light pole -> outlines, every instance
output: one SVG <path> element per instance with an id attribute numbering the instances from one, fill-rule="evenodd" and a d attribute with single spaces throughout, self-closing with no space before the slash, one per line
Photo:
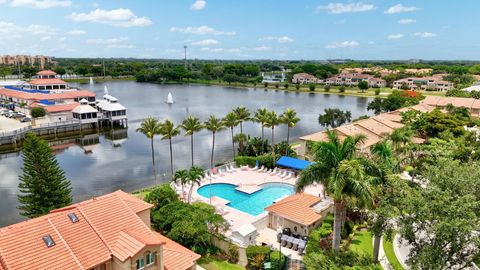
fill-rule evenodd
<path id="1" fill-rule="evenodd" d="M 187 47 L 188 46 L 184 45 L 184 63 L 186 69 L 187 67 Z"/>

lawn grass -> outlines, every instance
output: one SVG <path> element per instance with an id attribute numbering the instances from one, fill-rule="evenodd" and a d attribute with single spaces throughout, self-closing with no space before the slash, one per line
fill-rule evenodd
<path id="1" fill-rule="evenodd" d="M 360 254 L 368 255 L 369 256 L 373 256 L 372 234 L 368 231 L 364 230 L 360 231 L 355 232 L 355 235 L 353 239 L 350 244 L 349 249 L 354 252 Z"/>
<path id="2" fill-rule="evenodd" d="M 394 252 L 392 240 L 389 240 L 385 237 L 383 237 L 383 248 L 386 256 L 390 264 L 393 268 L 395 270 L 404 270 L 404 269 L 398 260 Z M 395 236 L 393 234 L 392 238 L 393 240 Z"/>
<path id="3" fill-rule="evenodd" d="M 217 259 L 212 257 L 202 257 L 198 262 L 199 265 L 207 270 L 245 270 L 245 268 L 241 266 L 234 264 L 232 264 L 224 260 Z"/>

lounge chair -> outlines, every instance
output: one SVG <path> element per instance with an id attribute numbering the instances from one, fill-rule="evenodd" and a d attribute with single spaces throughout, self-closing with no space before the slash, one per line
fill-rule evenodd
<path id="1" fill-rule="evenodd" d="M 232 165 L 230 165 L 230 169 L 232 172 L 236 172 L 238 170 Z"/>
<path id="2" fill-rule="evenodd" d="M 286 247 L 290 249 L 292 248 L 294 240 L 296 239 L 291 236 L 289 236 L 286 241 L 287 241 L 287 245 Z"/>
<path id="3" fill-rule="evenodd" d="M 228 166 L 226 166 L 226 172 L 228 173 L 232 173 L 233 172 L 231 168 Z"/>
<path id="4" fill-rule="evenodd" d="M 292 243 L 292 249 L 296 251 L 298 250 L 298 246 L 301 240 L 297 238 L 295 238 Z"/>
<path id="5" fill-rule="evenodd" d="M 268 170 L 268 168 L 261 166 L 264 168 L 259 171 L 261 172 L 267 172 Z"/>
<path id="6" fill-rule="evenodd" d="M 286 176 L 287 172 L 285 171 L 283 171 L 280 175 L 279 173 L 280 178 L 284 178 Z"/>
<path id="7" fill-rule="evenodd" d="M 260 170 L 259 169 L 258 165 L 257 164 L 254 168 L 251 169 L 254 171 Z"/>
<path id="8" fill-rule="evenodd" d="M 271 175 L 275 175 L 277 172 L 277 168 L 275 167 L 272 172 L 268 173 Z"/>
<path id="9" fill-rule="evenodd" d="M 262 172 L 264 168 L 263 164 L 261 167 L 257 169 L 259 172 Z"/>

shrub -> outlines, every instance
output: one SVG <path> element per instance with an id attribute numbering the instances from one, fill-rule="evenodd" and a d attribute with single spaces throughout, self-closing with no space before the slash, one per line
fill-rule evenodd
<path id="1" fill-rule="evenodd" d="M 375 95 L 380 95 L 381 90 L 379 89 L 381 88 L 375 88 L 374 92 L 375 90 Z"/>
<path id="2" fill-rule="evenodd" d="M 31 113 L 32 118 L 37 118 L 42 117 L 46 115 L 46 110 L 43 108 L 39 107 L 35 107 L 33 108 L 32 108 L 30 113 Z"/>
<path id="3" fill-rule="evenodd" d="M 254 255 L 261 254 L 268 255 L 270 252 L 270 248 L 267 246 L 254 246 L 252 245 L 247 247 L 246 252 L 247 258 L 252 258 L 256 256 Z"/>
<path id="4" fill-rule="evenodd" d="M 315 91 L 316 86 L 314 85 L 316 84 L 310 84 L 309 87 L 310 92 L 311 91 Z"/>
<path id="5" fill-rule="evenodd" d="M 232 244 L 231 243 L 228 249 L 228 252 L 229 262 L 232 263 L 236 264 L 238 262 L 239 258 L 239 250 L 237 246 Z"/>
<path id="6" fill-rule="evenodd" d="M 273 168 L 273 158 L 271 154 L 267 154 L 263 155 L 254 157 L 248 156 L 236 156 L 235 159 L 237 166 L 243 166 L 247 165 L 252 167 L 256 165 L 256 161 L 258 160 L 259 164 L 259 166 L 264 166 L 268 168 Z M 279 155 L 276 155 L 275 160 L 279 159 Z"/>
<path id="7" fill-rule="evenodd" d="M 264 85 L 265 88 L 267 88 L 269 84 L 267 83 L 269 82 L 265 82 Z"/>
<path id="8" fill-rule="evenodd" d="M 278 143 L 274 146 L 274 150 L 275 154 L 280 155 L 280 156 L 283 155 L 296 158 L 297 156 L 296 152 L 292 149 L 291 145 L 290 145 L 285 141 L 281 141 L 283 142 Z"/>
<path id="9" fill-rule="evenodd" d="M 325 92 L 329 92 L 331 88 L 331 86 L 327 84 L 327 85 L 324 86 L 324 88 Z"/>
<path id="10" fill-rule="evenodd" d="M 154 205 L 154 209 L 158 209 L 163 206 L 173 202 L 178 201 L 178 197 L 175 191 L 171 188 L 169 184 L 163 184 L 161 185 L 156 187 L 148 193 L 146 195 L 144 200 L 149 203 L 153 204 Z"/>
<path id="11" fill-rule="evenodd" d="M 279 84 L 275 84 L 275 88 L 278 89 L 279 88 Z"/>
<path id="12" fill-rule="evenodd" d="M 300 88 L 300 84 L 296 84 L 295 86 L 296 90 L 299 90 Z"/>
<path id="13" fill-rule="evenodd" d="M 342 93 L 344 93 L 346 88 L 345 87 L 344 85 L 343 85 L 339 87 L 339 91 Z"/>
<path id="14" fill-rule="evenodd" d="M 278 251 L 275 251 L 270 254 L 271 269 L 283 269 L 283 265 L 285 264 L 285 260 L 286 260 L 285 256 Z"/>
<path id="15" fill-rule="evenodd" d="M 289 88 L 289 84 L 287 83 L 285 83 L 284 86 L 285 89 L 288 89 Z"/>

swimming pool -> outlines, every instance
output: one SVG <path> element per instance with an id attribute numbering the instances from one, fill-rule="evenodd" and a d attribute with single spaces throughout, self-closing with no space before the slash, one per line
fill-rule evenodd
<path id="1" fill-rule="evenodd" d="M 261 185 L 262 189 L 254 193 L 250 194 L 235 190 L 236 185 L 224 183 L 217 183 L 213 184 L 208 184 L 199 188 L 197 191 L 200 195 L 206 198 L 210 198 L 210 196 L 216 196 L 226 200 L 230 201 L 229 206 L 251 215 L 255 216 L 264 212 L 264 208 L 272 204 L 277 199 L 286 195 L 290 195 L 294 193 L 294 187 L 288 184 L 276 183 L 269 183 Z"/>

